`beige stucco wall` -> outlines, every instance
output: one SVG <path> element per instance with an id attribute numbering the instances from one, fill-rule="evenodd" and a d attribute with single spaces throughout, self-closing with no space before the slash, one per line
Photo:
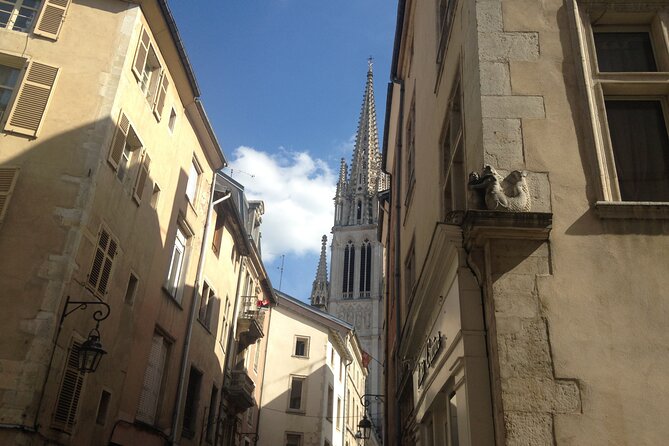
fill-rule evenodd
<path id="1" fill-rule="evenodd" d="M 21 173 L 0 232 L 0 286 L 14 301 L 0 317 L 4 335 L 0 348 L 0 362 L 3 375 L 0 393 L 0 418 L 3 423 L 32 426 L 38 404 L 40 434 L 65 442 L 92 444 L 109 438 L 116 421 L 134 422 L 153 332 L 158 329 L 171 343 L 165 368 L 164 389 L 155 425 L 167 435 L 170 431 L 186 324 L 192 299 L 214 168 L 222 167 L 223 160 L 203 128 L 173 42 L 162 33 L 156 49 L 162 67 L 167 69 L 171 80 L 161 121 L 157 121 L 131 70 L 141 27 L 164 29 L 166 25 L 155 4 L 148 5 L 150 24 L 138 5 L 115 1 L 78 1 L 71 4 L 59 38 L 54 42 L 23 33 L 0 29 L 0 53 L 19 55 L 59 67 L 60 71 L 39 133 L 35 140 L 12 134 L 1 135 L 0 165 L 20 165 Z M 83 341 L 93 325 L 91 309 L 69 315 L 55 341 L 56 326 L 67 295 L 79 301 L 92 298 L 77 282 L 86 282 L 101 223 L 118 239 L 119 247 L 105 300 L 111 307 L 111 316 L 100 324 L 102 343 L 107 352 L 97 372 L 86 376 L 80 397 L 77 421 L 71 436 L 49 429 L 64 362 L 72 335 Z M 126 114 L 152 160 L 149 177 L 139 206 L 131 197 L 134 181 L 121 184 L 106 159 L 121 109 Z M 221 322 L 215 334 L 208 334 L 196 321 L 189 363 L 203 371 L 200 403 L 207 406 L 212 383 L 216 382 L 220 391 L 224 353 L 219 341 Z M 207 252 L 204 277 L 222 299 L 235 299 L 237 276 L 230 261 L 231 235 L 224 233 L 221 258 Z M 181 303 L 177 302 L 162 289 L 167 275 L 178 221 L 193 232 L 188 242 Z M 189 203 L 184 193 L 192 158 L 196 156 L 202 169 L 195 203 Z M 112 394 L 106 423 L 101 426 L 94 422 L 102 388 Z M 130 272 L 139 278 L 139 286 L 133 302 L 123 302 Z M 17 444 L 30 441 L 29 434 L 15 439 L 16 430 L 0 430 L 0 437 Z M 161 189 L 155 208 L 149 203 L 154 181 Z M 168 128 L 168 116 L 173 106 L 177 114 L 173 133 Z M 128 175 L 133 180 L 138 168 L 136 155 Z M 39 396 L 47 373 L 44 397 Z M 205 411 L 199 409 L 197 427 Z M 204 245 L 210 252 L 211 239 Z M 57 346 L 51 359 L 52 344 Z M 232 318 L 232 303 L 227 320 Z"/>

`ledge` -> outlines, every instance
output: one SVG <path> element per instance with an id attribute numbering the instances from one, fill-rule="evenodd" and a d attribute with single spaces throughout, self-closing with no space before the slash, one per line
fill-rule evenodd
<path id="1" fill-rule="evenodd" d="M 464 215 L 462 223 L 465 247 L 470 248 L 474 246 L 481 246 L 489 239 L 547 240 L 552 226 L 552 213 L 530 212 L 513 212 L 478 210 L 469 210 Z"/>
<path id="2" fill-rule="evenodd" d="M 599 201 L 595 203 L 595 211 L 598 216 L 603 219 L 669 219 L 669 202 L 617 202 Z"/>

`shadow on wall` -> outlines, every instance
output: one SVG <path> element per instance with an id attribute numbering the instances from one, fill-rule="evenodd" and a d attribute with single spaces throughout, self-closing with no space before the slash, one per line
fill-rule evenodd
<path id="1" fill-rule="evenodd" d="M 14 188 L 5 203 L 7 209 L 0 227 L 0 289 L 17 304 L 8 306 L 0 315 L 3 336 L 0 341 L 0 361 L 17 364 L 15 377 L 9 377 L 0 387 L 5 416 L 0 416 L 2 422 L 38 426 L 40 434 L 56 441 L 89 444 L 111 437 L 117 419 L 134 422 L 153 336 L 158 329 L 168 344 L 163 389 L 153 430 L 166 432 L 170 429 L 183 342 L 183 336 L 193 293 L 192 285 L 184 286 L 175 299 L 164 288 L 170 266 L 180 215 L 186 215 L 188 204 L 185 197 L 187 173 L 173 162 L 180 147 L 143 147 L 129 137 L 132 149 L 117 167 L 108 161 L 111 137 L 117 123 L 110 119 L 89 123 L 52 137 L 29 140 L 15 135 L 0 134 L 0 169 L 12 173 Z M 64 409 L 58 398 L 72 340 L 83 341 L 94 326 L 94 307 L 76 311 L 67 317 L 60 332 L 56 329 L 67 295 L 74 300 L 94 300 L 93 291 L 111 306 L 110 316 L 100 324 L 101 341 L 106 352 L 96 373 L 86 375 L 70 405 Z M 101 244 L 103 231 L 117 242 L 110 271 L 97 271 L 94 260 Z M 186 241 L 190 246 L 184 263 L 194 272 L 202 230 Z M 105 421 L 99 419 L 98 407 L 103 391 L 111 395 Z M 141 180 L 146 153 L 152 158 L 148 174 Z M 56 423 L 55 413 L 66 409 L 65 419 Z M 154 171 L 164 190 L 154 190 Z M 105 242 L 109 259 L 110 244 Z"/>

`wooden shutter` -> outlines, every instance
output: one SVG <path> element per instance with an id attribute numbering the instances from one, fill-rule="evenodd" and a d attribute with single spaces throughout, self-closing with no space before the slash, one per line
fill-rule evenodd
<path id="1" fill-rule="evenodd" d="M 79 353 L 81 345 L 79 342 L 73 340 L 70 347 L 60 388 L 58 394 L 57 401 L 53 417 L 53 427 L 68 432 L 70 432 L 75 422 L 77 409 L 83 384 L 84 376 L 79 370 Z"/>
<path id="2" fill-rule="evenodd" d="M 159 87 L 159 89 L 153 112 L 158 121 L 160 121 L 164 107 L 166 97 L 166 93 L 169 86 L 169 81 L 167 77 L 167 72 L 168 71 L 164 70 L 162 76 Z"/>
<path id="3" fill-rule="evenodd" d="M 100 294 L 103 295 L 106 293 L 113 266 L 113 262 L 118 249 L 117 243 L 106 230 L 101 229 L 99 234 L 98 243 L 88 278 L 88 282 L 91 287 Z"/>
<path id="4" fill-rule="evenodd" d="M 125 114 L 121 112 L 120 116 L 110 150 L 108 160 L 115 170 L 118 169 L 119 164 L 125 147 L 126 141 L 130 126 L 129 120 Z"/>
<path id="5" fill-rule="evenodd" d="M 70 0 L 45 0 L 44 4 L 38 17 L 33 33 L 47 38 L 55 40 L 57 39 L 70 3 Z"/>
<path id="6" fill-rule="evenodd" d="M 146 30 L 142 29 L 141 36 L 138 45 L 134 62 L 132 69 L 133 72 L 139 80 L 141 80 L 144 69 L 149 52 L 150 40 L 149 36 Z"/>
<path id="7" fill-rule="evenodd" d="M 0 167 L 0 223 L 2 222 L 6 213 L 9 203 L 12 194 L 17 181 L 20 168 L 16 167 Z"/>
<path id="8" fill-rule="evenodd" d="M 33 61 L 29 63 L 24 81 L 19 90 L 15 101 L 8 117 L 5 130 L 33 137 L 37 135 L 55 83 L 59 69 L 55 67 Z"/>
<path id="9" fill-rule="evenodd" d="M 159 399 L 162 381 L 164 366 L 167 353 L 167 347 L 162 336 L 155 334 L 153 336 L 151 348 L 149 355 L 147 367 L 145 371 L 142 390 L 140 396 L 136 418 L 149 424 L 154 424 L 157 406 Z"/>
<path id="10" fill-rule="evenodd" d="M 139 167 L 139 171 L 136 182 L 133 194 L 133 198 L 139 205 L 141 202 L 143 193 L 148 176 L 149 172 L 149 168 L 151 161 L 149 155 L 145 151 L 143 161 Z"/>

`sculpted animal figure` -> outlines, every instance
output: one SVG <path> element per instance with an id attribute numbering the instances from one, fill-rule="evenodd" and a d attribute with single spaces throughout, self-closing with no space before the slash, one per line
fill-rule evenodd
<path id="1" fill-rule="evenodd" d="M 530 210 L 531 204 L 529 190 L 526 180 L 527 172 L 514 170 L 506 178 L 502 178 L 491 165 L 485 165 L 480 175 L 476 172 L 472 172 L 469 176 L 469 188 L 483 192 L 483 201 L 488 210 L 497 210 L 515 212 L 526 212 Z"/>

